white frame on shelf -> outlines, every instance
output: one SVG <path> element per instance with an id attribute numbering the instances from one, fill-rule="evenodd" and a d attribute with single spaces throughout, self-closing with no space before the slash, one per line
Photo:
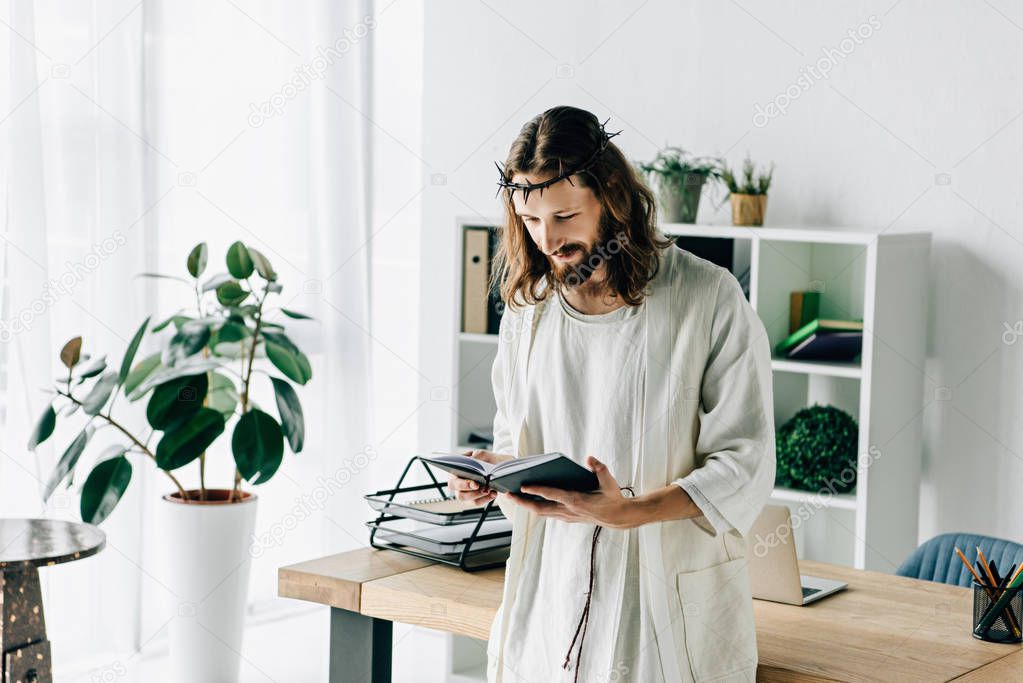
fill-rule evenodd
<path id="1" fill-rule="evenodd" d="M 772 359 L 772 372 L 805 377 L 805 382 L 855 382 L 858 386 L 859 461 L 855 493 L 840 494 L 818 493 L 776 488 L 771 500 L 796 508 L 793 515 L 834 514 L 827 524 L 838 524 L 842 534 L 821 533 L 808 543 L 807 558 L 844 562 L 858 568 L 892 571 L 916 545 L 922 440 L 920 418 L 923 395 L 924 343 L 930 234 L 848 228 L 753 228 L 726 226 L 663 224 L 660 230 L 673 237 L 731 238 L 750 242 L 750 303 L 760 313 L 761 279 L 775 274 L 761 271 L 763 250 L 778 242 L 806 244 L 812 260 L 814 244 L 862 247 L 855 259 L 862 259 L 862 310 L 865 332 L 860 363 L 833 363 Z M 456 322 L 452 392 L 454 446 L 459 449 L 467 429 L 483 425 L 464 424 L 461 399 L 465 398 L 476 412 L 490 387 L 488 371 L 485 386 L 462 387 L 465 379 L 460 362 L 464 346 L 493 345 L 486 353 L 496 354 L 497 335 L 461 333 L 462 233 L 466 227 L 501 225 L 500 219 L 465 218 L 457 220 L 457 255 Z M 790 272 L 774 287 L 783 289 L 795 276 Z M 898 349 L 887 343 L 874 344 L 875 339 L 899 340 Z M 821 548 L 821 534 L 833 547 Z M 776 310 L 782 303 L 774 300 L 771 304 Z M 802 250 L 798 244 L 786 248 Z"/>

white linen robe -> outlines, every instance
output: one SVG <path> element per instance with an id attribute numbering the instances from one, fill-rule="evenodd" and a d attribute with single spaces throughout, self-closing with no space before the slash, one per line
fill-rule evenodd
<path id="1" fill-rule="evenodd" d="M 662 263 L 644 306 L 646 321 L 643 445 L 630 482 L 638 495 L 672 483 L 699 492 L 698 502 L 729 530 L 720 534 L 706 516 L 646 524 L 637 529 L 640 594 L 640 659 L 621 672 L 620 681 L 754 681 L 758 659 L 744 538 L 772 490 L 775 472 L 773 409 L 769 343 L 763 327 L 730 272 L 672 246 L 662 251 Z M 492 372 L 497 411 L 494 424 L 494 452 L 530 455 L 525 423 L 528 367 L 535 325 L 547 302 L 535 306 L 509 307 L 502 318 L 497 354 Z M 508 633 L 508 618 L 519 591 L 531 590 L 520 582 L 527 549 L 545 520 L 499 495 L 498 502 L 513 524 L 511 552 L 507 562 L 502 602 L 491 628 L 488 649 L 488 681 L 499 683 L 514 678 L 515 663 L 502 661 L 508 639 L 550 638 L 545 633 Z"/>

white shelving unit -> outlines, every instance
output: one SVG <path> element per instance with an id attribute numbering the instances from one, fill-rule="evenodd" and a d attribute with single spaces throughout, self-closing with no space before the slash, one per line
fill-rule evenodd
<path id="1" fill-rule="evenodd" d="M 834 405 L 853 415 L 859 426 L 857 481 L 854 492 L 838 494 L 775 488 L 772 499 L 791 508 L 800 557 L 890 572 L 917 546 L 921 445 L 921 422 L 930 234 L 901 233 L 850 228 L 766 228 L 665 224 L 662 231 L 675 237 L 721 239 L 724 251 L 731 250 L 734 274 L 749 273 L 749 300 L 764 324 L 772 348 L 788 334 L 789 292 L 813 290 L 821 292 L 821 317 L 864 320 L 865 333 L 860 361 L 846 364 L 773 359 L 775 426 L 779 427 L 801 408 L 817 403 Z M 495 408 L 489 374 L 496 350 L 496 335 L 467 334 L 456 330 L 453 393 L 455 447 L 463 447 L 470 430 L 490 427 Z M 459 220 L 457 245 L 466 226 L 498 225 L 500 221 Z M 461 320 L 461 286 L 456 290 L 456 320 Z"/>

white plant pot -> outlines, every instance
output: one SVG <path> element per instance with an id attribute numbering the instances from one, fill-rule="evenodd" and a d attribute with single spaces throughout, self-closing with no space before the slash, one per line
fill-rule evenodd
<path id="1" fill-rule="evenodd" d="M 240 502 L 230 504 L 221 502 L 185 503 L 175 494 L 164 496 L 159 507 L 162 533 L 157 538 L 162 547 L 167 585 L 176 608 L 169 626 L 169 656 L 165 681 L 200 683 L 233 683 L 238 680 L 251 561 L 250 546 L 254 531 L 257 505 L 256 496 L 249 494 Z M 207 497 L 225 499 L 229 491 L 207 489 Z"/>

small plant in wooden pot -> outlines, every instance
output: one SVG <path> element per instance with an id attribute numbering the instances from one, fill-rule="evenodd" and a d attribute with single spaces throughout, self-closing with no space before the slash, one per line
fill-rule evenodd
<path id="1" fill-rule="evenodd" d="M 186 261 L 188 277 L 144 274 L 182 283 L 194 296 L 194 305 L 149 328 L 149 317 L 140 325 L 118 364 L 109 368 L 105 356 L 84 354 L 81 336 L 68 341 L 59 354 L 63 370 L 27 447 L 33 451 L 53 434 L 58 420 L 75 416 L 83 425 L 59 459 L 43 490 L 47 499 L 64 483 L 80 488 L 80 515 L 85 522 L 101 524 L 113 511 L 130 484 L 135 463 L 152 463 L 170 485 L 160 504 L 159 533 L 153 536 L 167 555 L 154 571 L 166 574 L 161 582 L 180 602 L 169 628 L 168 680 L 218 683 L 237 680 L 257 501 L 255 494 L 242 488 L 243 480 L 253 486 L 268 482 L 281 466 L 286 446 L 295 454 L 303 449 L 305 428 L 302 407 L 293 384 L 304 385 L 312 378 L 311 364 L 270 313 L 294 319 L 309 317 L 271 304 L 282 289 L 275 271 L 262 253 L 237 241 L 226 252 L 226 272 L 204 277 L 208 256 L 206 242 L 193 247 Z M 221 488 L 207 487 L 208 450 L 222 441 L 229 441 L 231 481 Z M 145 426 L 140 428 L 114 412 L 119 397 L 128 403 L 145 402 Z M 82 459 L 95 433 L 102 429 L 116 438 L 93 458 Z M 159 352 L 134 360 L 146 337 L 163 331 Z M 275 397 L 276 417 L 252 400 L 258 384 L 261 392 Z M 181 473 L 191 468 L 198 487 L 185 489 Z"/>
<path id="2" fill-rule="evenodd" d="M 721 179 L 729 190 L 732 210 L 732 223 L 737 226 L 762 226 L 766 210 L 768 190 L 771 184 L 774 170 L 773 164 L 765 171 L 758 172 L 750 158 L 746 157 L 743 164 L 741 177 L 736 177 L 728 167 L 722 168 Z"/>
<path id="3" fill-rule="evenodd" d="M 652 162 L 638 164 L 639 168 L 657 193 L 664 223 L 695 223 L 702 189 L 708 180 L 718 180 L 721 174 L 721 163 L 718 159 L 707 157 L 693 157 L 681 148 L 668 146 L 659 152 Z"/>

